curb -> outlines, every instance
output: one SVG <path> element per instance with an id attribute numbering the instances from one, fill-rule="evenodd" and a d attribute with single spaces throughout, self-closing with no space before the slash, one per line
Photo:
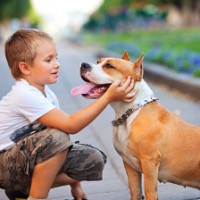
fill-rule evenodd
<path id="1" fill-rule="evenodd" d="M 177 73 L 163 66 L 153 63 L 144 62 L 144 78 L 154 83 L 158 84 L 162 84 L 166 86 L 170 89 L 174 89 L 178 91 L 183 94 L 188 96 L 194 100 L 200 102 L 200 77 L 199 79 L 188 76 L 184 74 Z M 96 53 L 96 57 L 98 58 L 103 57 L 120 57 L 119 54 L 114 53 L 109 51 L 101 51 L 101 50 Z"/>
<path id="2" fill-rule="evenodd" d="M 144 77 L 145 77 L 149 80 L 155 83 L 164 84 L 170 89 L 175 89 L 184 94 L 187 95 L 197 101 L 200 101 L 200 79 L 194 78 L 190 76 L 188 76 L 184 74 L 179 74 L 168 69 L 166 67 L 155 64 L 149 63 L 144 63 Z"/>

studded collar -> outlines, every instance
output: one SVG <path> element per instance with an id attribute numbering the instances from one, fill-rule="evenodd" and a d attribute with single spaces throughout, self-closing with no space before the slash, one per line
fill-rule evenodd
<path id="1" fill-rule="evenodd" d="M 158 100 L 158 98 L 152 97 L 149 98 L 145 100 L 141 103 L 139 103 L 135 106 L 129 109 L 117 119 L 112 121 L 111 124 L 112 122 L 112 126 L 116 127 L 120 125 L 124 122 L 126 121 L 126 120 L 129 116 L 140 108 L 150 103 Z"/>

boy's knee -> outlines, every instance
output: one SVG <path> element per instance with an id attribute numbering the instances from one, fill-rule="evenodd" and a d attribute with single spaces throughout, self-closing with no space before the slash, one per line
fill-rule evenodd
<path id="1" fill-rule="evenodd" d="M 104 166 L 106 162 L 106 155 L 101 151 L 98 148 L 90 146 L 91 145 L 81 145 L 83 149 L 82 154 L 82 158 L 83 158 L 82 162 L 81 162 L 76 165 L 80 167 L 80 170 L 83 170 L 83 178 L 85 175 L 85 180 L 102 180 L 102 177 Z"/>
<path id="2" fill-rule="evenodd" d="M 96 170 L 102 171 L 106 162 L 107 162 L 107 158 L 105 154 L 98 149 L 94 148 L 92 150 L 91 156 L 91 160 L 94 160 L 95 162 L 94 166 L 92 167 L 96 168 Z"/>
<path id="3" fill-rule="evenodd" d="M 107 160 L 107 156 L 100 150 L 97 148 L 90 145 L 84 144 L 80 144 L 80 150 L 82 150 L 81 155 L 82 153 L 83 162 L 80 164 L 84 165 L 84 168 L 88 168 L 93 169 L 98 171 L 102 171 Z"/>
<path id="4" fill-rule="evenodd" d="M 74 144 L 74 145 L 68 154 L 62 170 L 63 171 L 67 174 L 73 178 L 77 180 L 100 180 L 102 179 L 102 175 L 105 163 L 106 163 L 106 155 L 98 149 L 89 145 L 81 144 Z"/>

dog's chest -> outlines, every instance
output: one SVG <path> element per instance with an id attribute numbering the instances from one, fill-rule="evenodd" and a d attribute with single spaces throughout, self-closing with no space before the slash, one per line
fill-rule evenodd
<path id="1" fill-rule="evenodd" d="M 125 125 L 121 125 L 117 127 L 114 127 L 113 132 L 113 143 L 115 148 L 118 153 L 123 159 L 125 161 L 131 166 L 136 169 L 136 170 L 141 171 L 139 163 L 137 158 L 132 154 L 130 152 L 128 148 L 129 138 L 129 127 Z"/>

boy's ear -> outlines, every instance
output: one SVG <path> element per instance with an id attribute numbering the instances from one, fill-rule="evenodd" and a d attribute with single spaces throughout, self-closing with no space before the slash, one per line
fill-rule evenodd
<path id="1" fill-rule="evenodd" d="M 22 74 L 25 75 L 29 75 L 31 72 L 29 68 L 29 67 L 26 62 L 20 62 L 19 64 L 19 68 Z"/>

